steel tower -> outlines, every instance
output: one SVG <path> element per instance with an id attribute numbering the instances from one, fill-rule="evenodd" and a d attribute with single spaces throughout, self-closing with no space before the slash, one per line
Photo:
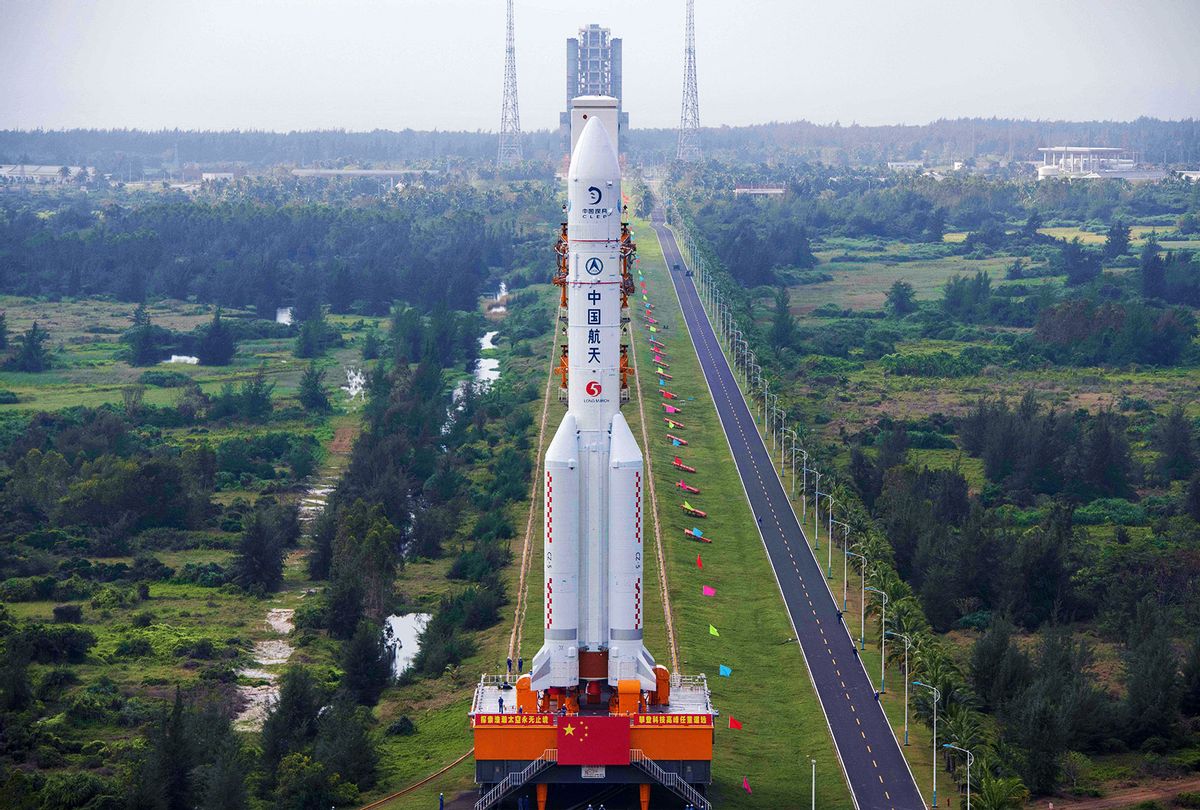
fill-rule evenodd
<path id="1" fill-rule="evenodd" d="M 515 56 L 513 0 L 507 0 L 507 25 L 505 71 L 501 126 L 497 162 L 498 169 L 521 163 L 523 159 L 519 114 Z"/>
<path id="2" fill-rule="evenodd" d="M 683 98 L 677 150 L 677 159 L 681 161 L 696 161 L 702 158 L 699 131 L 700 126 L 694 32 L 694 0 L 686 0 L 686 23 Z"/>

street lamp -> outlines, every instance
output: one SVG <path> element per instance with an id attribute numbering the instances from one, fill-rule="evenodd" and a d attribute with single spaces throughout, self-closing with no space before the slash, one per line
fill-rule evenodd
<path id="1" fill-rule="evenodd" d="M 882 598 L 883 602 L 881 616 L 881 666 L 880 695 L 886 692 L 885 682 L 886 664 L 886 608 L 888 601 L 888 594 L 881 590 L 873 587 L 868 587 L 864 590 L 879 594 Z"/>
<path id="2" fill-rule="evenodd" d="M 831 578 L 832 574 L 832 552 L 833 542 L 832 527 L 833 523 L 832 514 L 836 502 L 830 493 L 825 493 L 829 502 L 827 512 L 828 523 L 827 532 L 828 551 L 827 556 L 827 578 Z"/>
<path id="3" fill-rule="evenodd" d="M 933 695 L 933 766 L 932 764 L 933 778 L 932 807 L 937 807 L 937 758 L 936 754 L 937 748 L 937 704 L 940 699 L 940 692 L 937 688 L 919 681 L 912 681 L 913 685 L 929 689 Z"/>
<path id="4" fill-rule="evenodd" d="M 867 567 L 867 559 L 865 555 L 846 550 L 846 557 L 852 556 L 859 557 L 862 561 L 861 577 L 862 583 L 862 604 L 863 608 L 860 612 L 860 649 L 865 649 L 865 598 Z M 847 578 L 844 579 L 843 612 L 847 609 L 846 596 L 846 586 Z"/>
<path id="5" fill-rule="evenodd" d="M 971 767 L 973 763 L 974 757 L 972 752 L 964 748 L 951 744 L 944 744 L 942 748 L 961 751 L 967 755 L 967 787 L 966 810 L 970 810 L 971 798 Z"/>
<path id="6" fill-rule="evenodd" d="M 825 493 L 821 493 L 819 489 L 819 482 L 821 475 L 815 468 L 813 472 L 815 476 L 814 493 L 814 548 L 818 551 L 820 547 L 819 538 L 819 499 Z"/>
<path id="7" fill-rule="evenodd" d="M 802 524 L 806 519 L 807 487 L 807 479 L 808 467 L 807 465 L 808 455 L 807 451 L 802 450 L 803 455 L 802 462 L 802 482 L 801 487 L 802 509 Z"/>
<path id="8" fill-rule="evenodd" d="M 905 643 L 904 662 L 905 695 L 904 722 L 904 744 L 906 747 L 909 743 L 908 721 L 909 709 L 909 663 L 908 659 L 911 640 L 908 635 L 885 630 L 886 634 L 902 639 Z"/>
<path id="9" fill-rule="evenodd" d="M 812 778 L 811 782 L 812 786 L 811 791 L 811 806 L 812 810 L 815 810 L 816 805 L 815 802 L 816 787 L 815 782 L 816 777 L 815 773 L 816 767 L 816 760 L 811 758 L 812 774 Z M 969 784 L 969 774 L 968 776 L 968 786 Z M 969 792 L 968 794 L 968 802 L 969 800 Z"/>

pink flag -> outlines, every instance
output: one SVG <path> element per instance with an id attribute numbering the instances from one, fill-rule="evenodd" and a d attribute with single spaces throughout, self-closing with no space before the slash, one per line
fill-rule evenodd
<path id="1" fill-rule="evenodd" d="M 748 781 L 748 777 L 744 777 L 743 782 L 743 787 L 748 794 L 753 792 L 750 786 Z"/>
<path id="2" fill-rule="evenodd" d="M 708 586 L 702 586 L 702 592 L 703 596 L 715 596 L 715 588 Z"/>
<path id="3" fill-rule="evenodd" d="M 664 405 L 666 412 L 672 414 L 676 413 L 678 409 L 670 405 Z"/>

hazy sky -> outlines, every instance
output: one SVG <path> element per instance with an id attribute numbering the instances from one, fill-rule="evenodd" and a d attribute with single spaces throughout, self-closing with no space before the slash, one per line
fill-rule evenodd
<path id="1" fill-rule="evenodd" d="M 99 126 L 270 129 L 497 129 L 504 56 L 504 0 L 0 0 L 0 128 Z M 921 123 L 942 117 L 987 116 L 1070 119 L 1200 116 L 1200 2 L 1196 0 L 919 0 L 695 0 L 701 123 L 711 125 L 806 119 L 818 122 Z M 624 38 L 624 102 L 633 126 L 677 126 L 681 94 L 684 1 L 678 0 L 515 0 L 521 119 L 525 130 L 554 127 L 565 95 L 565 39 L 585 23 L 598 22 Z"/>

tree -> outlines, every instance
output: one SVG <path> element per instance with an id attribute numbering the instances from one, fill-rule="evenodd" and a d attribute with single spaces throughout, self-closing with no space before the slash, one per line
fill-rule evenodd
<path id="1" fill-rule="evenodd" d="M 1185 492 L 1184 503 L 1185 510 L 1195 521 L 1200 522 L 1200 471 L 1197 471 L 1191 478 Z"/>
<path id="2" fill-rule="evenodd" d="M 0 311 L 0 351 L 8 349 L 8 330 L 6 320 L 6 313 Z"/>
<path id="3" fill-rule="evenodd" d="M 381 630 L 374 622 L 363 619 L 360 623 L 352 638 L 344 644 L 341 663 L 343 671 L 342 686 L 355 701 L 366 706 L 372 706 L 378 701 L 380 693 L 387 686 L 391 676 L 391 658 Z"/>
<path id="4" fill-rule="evenodd" d="M 1166 629 L 1166 620 L 1161 611 L 1149 604 L 1139 605 L 1139 611 L 1148 610 L 1154 618 L 1146 623 L 1151 629 L 1148 635 L 1143 635 L 1131 649 L 1127 660 L 1126 693 L 1124 708 L 1125 738 L 1133 745 L 1139 745 L 1154 736 L 1169 740 L 1176 734 L 1180 714 L 1181 692 L 1178 674 L 1178 661 Z"/>
<path id="5" fill-rule="evenodd" d="M 266 508 L 259 507 L 243 519 L 243 530 L 233 565 L 233 580 L 243 588 L 273 591 L 279 587 L 283 577 L 284 539 L 281 535 L 278 525 Z"/>
<path id="6" fill-rule="evenodd" d="M 1122 256 L 1128 252 L 1131 241 L 1131 232 L 1129 226 L 1123 223 L 1119 218 L 1112 222 L 1108 231 L 1104 247 L 1105 257 L 1112 259 Z"/>
<path id="7" fill-rule="evenodd" d="M 1180 480 L 1189 479 L 1196 467 L 1195 443 L 1191 424 L 1181 406 L 1177 404 L 1172 409 L 1156 433 L 1154 443 L 1155 447 L 1159 454 L 1157 465 L 1158 471 L 1170 480 Z"/>
<path id="8" fill-rule="evenodd" d="M 272 398 L 274 383 L 266 382 L 266 366 L 265 361 L 252 377 L 243 382 L 237 399 L 238 407 L 241 416 L 248 421 L 257 422 L 266 421 L 270 416 L 273 409 Z"/>
<path id="9" fill-rule="evenodd" d="M 343 784 L 340 778 L 328 775 L 324 767 L 307 755 L 297 752 L 285 756 L 279 765 L 274 807 L 278 810 L 326 810 L 331 807 L 352 802 L 357 799 L 358 792 L 353 785 Z"/>
<path id="10" fill-rule="evenodd" d="M 319 413 L 327 412 L 330 407 L 329 399 L 323 387 L 325 372 L 317 369 L 315 362 L 310 362 L 300 379 L 298 396 L 303 407 L 307 410 Z"/>
<path id="11" fill-rule="evenodd" d="M 795 333 L 795 320 L 790 311 L 790 302 L 786 288 L 780 286 L 776 292 L 774 302 L 775 307 L 772 319 L 772 326 L 770 334 L 770 341 L 773 347 L 777 350 L 791 347 Z"/>
<path id="12" fill-rule="evenodd" d="M 915 290 L 912 284 L 903 280 L 897 280 L 891 285 L 886 298 L 886 308 L 897 317 L 902 317 L 915 311 L 917 307 L 915 296 Z"/>
<path id="13" fill-rule="evenodd" d="M 1064 273 L 1067 277 L 1067 284 L 1073 286 L 1081 285 L 1099 276 L 1101 272 L 1099 257 L 1093 252 L 1082 245 L 1078 237 L 1069 242 L 1065 242 L 1062 247 L 1058 259 L 1058 271 Z"/>
<path id="14" fill-rule="evenodd" d="M 241 747 L 236 738 L 230 737 L 217 745 L 213 760 L 198 771 L 198 789 L 202 797 L 199 806 L 200 810 L 246 810 L 248 803 L 246 784 L 248 769 Z"/>
<path id="15" fill-rule="evenodd" d="M 140 303 L 134 311 L 132 327 L 126 331 L 122 337 L 123 342 L 127 343 L 129 347 L 128 352 L 131 366 L 147 366 L 154 365 L 161 357 L 162 352 L 158 342 L 158 331 L 151 321 L 148 311 L 144 303 Z"/>
<path id="16" fill-rule="evenodd" d="M 230 329 L 223 323 L 221 315 L 221 308 L 217 307 L 214 313 L 212 321 L 202 333 L 197 349 L 200 362 L 206 365 L 224 366 L 230 363 L 236 351 L 236 342 Z"/>
<path id="17" fill-rule="evenodd" d="M 196 763 L 197 751 L 187 726 L 181 692 L 177 686 L 173 708 L 163 717 L 158 728 L 152 734 L 149 741 L 149 753 L 142 779 L 158 794 L 160 807 L 167 809 L 191 806 L 193 791 L 191 771 Z"/>
<path id="18" fill-rule="evenodd" d="M 976 788 L 972 806 L 981 810 L 1020 810 L 1025 807 L 1029 796 L 1029 792 L 1019 778 L 994 776 L 988 769 L 982 768 L 982 777 Z"/>
<path id="19" fill-rule="evenodd" d="M 43 372 L 51 366 L 50 353 L 45 344 L 50 335 L 35 321 L 27 331 L 20 338 L 15 356 L 10 360 L 11 367 L 18 371 L 33 373 Z"/>
<path id="20" fill-rule="evenodd" d="M 268 707 L 262 730 L 262 757 L 265 787 L 269 788 L 274 785 L 276 774 L 282 760 L 288 755 L 304 749 L 315 739 L 317 731 L 317 717 L 325 701 L 325 696 L 307 669 L 300 666 L 289 666 L 281 676 L 279 698 Z"/>
<path id="21" fill-rule="evenodd" d="M 1200 716 L 1200 635 L 1192 641 L 1182 671 L 1181 698 L 1180 708 L 1183 713 L 1190 718 Z"/>
<path id="22" fill-rule="evenodd" d="M 1160 247 L 1154 238 L 1150 237 L 1144 244 L 1140 254 L 1139 271 L 1141 292 L 1144 298 L 1164 298 L 1166 294 L 1166 264 L 1160 255 Z"/>
<path id="23" fill-rule="evenodd" d="M 314 757 L 322 766 L 329 777 L 353 784 L 362 789 L 368 789 L 374 786 L 378 757 L 369 730 L 371 719 L 370 710 L 356 705 L 348 699 L 335 699 L 332 705 L 322 712 L 318 722 L 318 730 L 314 748 Z"/>

